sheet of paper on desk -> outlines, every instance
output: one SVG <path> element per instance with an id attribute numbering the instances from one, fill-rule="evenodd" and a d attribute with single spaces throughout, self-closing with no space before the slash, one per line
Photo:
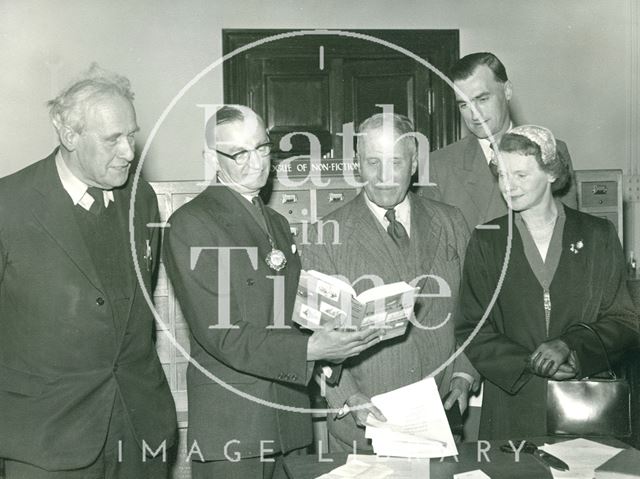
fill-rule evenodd
<path id="1" fill-rule="evenodd" d="M 350 459 L 346 464 L 316 478 L 317 479 L 344 479 L 348 478 L 365 479 L 384 479 L 392 476 L 393 470 L 385 465 L 379 464 L 371 464 L 366 462 Z"/>
<path id="2" fill-rule="evenodd" d="M 596 442 L 581 438 L 544 446 L 539 449 L 541 449 L 563 460 L 569 467 L 570 471 L 559 471 L 551 468 L 553 477 L 559 479 L 593 479 L 594 475 L 594 470 L 599 466 L 621 451 L 621 449 L 609 446 Z"/>
<path id="3" fill-rule="evenodd" d="M 463 472 L 465 473 L 454 474 L 453 479 L 491 479 L 488 475 L 481 470 L 472 470 L 474 471 Z"/>
<path id="4" fill-rule="evenodd" d="M 374 451 L 377 455 L 424 458 L 438 458 L 457 455 L 458 453 L 434 379 L 428 378 L 398 389 L 371 398 L 372 403 L 381 410 L 387 421 L 383 422 L 376 421 L 370 414 L 365 436 L 371 439 Z"/>
<path id="5" fill-rule="evenodd" d="M 401 458 L 381 457 L 373 455 L 358 455 L 350 454 L 345 465 L 335 469 L 329 473 L 320 476 L 315 479 L 344 479 L 348 478 L 365 479 L 383 479 L 387 478 L 400 479 L 429 479 L 430 475 L 429 463 L 429 459 L 417 459 Z"/>

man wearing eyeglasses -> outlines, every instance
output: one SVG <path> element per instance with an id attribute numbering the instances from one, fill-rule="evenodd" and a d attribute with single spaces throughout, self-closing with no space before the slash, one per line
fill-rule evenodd
<path id="1" fill-rule="evenodd" d="M 269 178 L 271 146 L 262 119 L 249 108 L 242 106 L 223 106 L 206 124 L 207 158 L 216 165 L 216 181 L 197 197 L 172 215 L 165 239 L 164 249 L 167 271 L 191 332 L 191 356 L 207 374 L 190 363 L 187 375 L 189 406 L 189 435 L 187 448 L 191 451 L 192 478 L 270 478 L 283 473 L 281 461 L 283 453 L 309 445 L 312 439 L 311 416 L 298 410 L 310 408 L 306 386 L 312 376 L 314 361 L 322 359 L 337 362 L 355 355 L 378 342 L 375 330 L 359 332 L 317 331 L 309 335 L 295 328 L 291 320 L 300 269 L 300 260 L 285 218 L 264 205 L 258 194 Z"/>

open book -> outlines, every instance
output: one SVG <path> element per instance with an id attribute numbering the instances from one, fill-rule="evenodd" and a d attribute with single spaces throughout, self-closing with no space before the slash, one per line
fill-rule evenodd
<path id="1" fill-rule="evenodd" d="M 412 316 L 417 289 L 404 282 L 400 282 L 374 287 L 358 295 L 349 284 L 339 279 L 313 270 L 301 272 L 294 309 L 293 320 L 302 326 L 309 329 L 327 328 L 353 330 L 369 327 L 377 328 L 382 339 L 398 337 L 405 333 L 408 320 Z"/>

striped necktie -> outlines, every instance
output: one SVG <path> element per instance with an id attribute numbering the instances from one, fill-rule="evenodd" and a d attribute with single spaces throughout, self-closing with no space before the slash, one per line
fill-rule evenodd
<path id="1" fill-rule="evenodd" d="M 498 167 L 497 156 L 492 143 L 491 145 L 490 143 L 490 160 L 488 165 L 490 170 L 494 177 L 498 178 Z"/>
<path id="2" fill-rule="evenodd" d="M 409 248 L 409 237 L 406 230 L 402 224 L 396 219 L 396 213 L 394 208 L 387 210 L 385 217 L 389 222 L 387 229 L 387 231 L 390 236 L 403 253 L 408 252 Z"/>

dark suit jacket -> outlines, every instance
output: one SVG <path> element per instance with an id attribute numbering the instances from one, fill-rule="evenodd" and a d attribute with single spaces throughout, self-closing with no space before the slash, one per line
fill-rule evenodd
<path id="1" fill-rule="evenodd" d="M 120 393 L 136 436 L 154 448 L 166 439 L 168 447 L 173 443 L 176 423 L 174 403 L 155 350 L 153 339 L 153 317 L 136 280 L 131 281 L 130 308 L 126 324 L 114 324 L 116 318 L 74 217 L 73 205 L 57 174 L 54 154 L 0 181 L 0 344 L 0 456 L 26 462 L 51 470 L 84 467 L 96 459 L 104 444 L 113 403 Z M 147 222 L 157 221 L 158 214 L 155 196 L 147 183 L 139 182 L 135 207 L 135 244 L 146 289 L 150 292 L 151 274 L 145 266 L 146 241 L 157 245 L 158 232 L 145 226 Z M 131 184 L 114 193 L 123 228 L 127 228 L 131 188 Z M 113 248 L 131 248 L 128 243 Z M 125 266 L 133 274 L 133 264 Z"/>
<path id="2" fill-rule="evenodd" d="M 467 354 L 480 373 L 486 378 L 479 436 L 484 439 L 503 439 L 546 435 L 546 380 L 527 371 L 525 365 L 527 358 L 543 342 L 552 338 L 561 338 L 577 353 L 582 375 L 587 376 L 605 370 L 606 364 L 602 348 L 594 334 L 582 328 L 566 331 L 575 322 L 591 323 L 603 338 L 612 361 L 618 359 L 625 349 L 638 345 L 638 317 L 627 291 L 624 256 L 614 226 L 608 221 L 565 207 L 566 219 L 563 232 L 560 260 L 549 289 L 552 305 L 548 337 L 546 329 L 543 301 L 543 290 L 527 260 L 518 228 L 513 227 L 513 238 L 509 247 L 507 215 L 492 221 L 499 229 L 473 231 L 467 252 L 461 297 L 463 307 L 455 325 L 459 341 L 465 341 L 478 325 L 496 291 L 504 265 L 506 250 L 510 254 L 505 275 L 488 318 L 479 329 L 466 349 Z M 571 245 L 580 242 L 584 245 L 576 254 L 571 251 Z"/>
<path id="3" fill-rule="evenodd" d="M 485 223 L 490 220 L 505 215 L 508 209 L 506 204 L 499 190 L 497 178 L 491 173 L 478 139 L 474 135 L 470 134 L 460 140 L 441 149 L 431 153 L 429 166 L 430 170 L 430 176 L 429 181 L 437 186 L 421 187 L 418 194 L 458 207 L 461 211 L 470 229 L 474 229 L 476 225 Z M 571 185 L 561 198 L 564 203 L 573 208 L 577 208 L 577 193 L 573 176 L 573 168 L 566 144 L 558 139 L 556 148 L 567 159 L 572 174 Z"/>
<path id="4" fill-rule="evenodd" d="M 229 455 L 239 451 L 243 457 L 254 457 L 260 455 L 260 440 L 267 441 L 266 448 L 285 452 L 311 443 L 311 420 L 308 414 L 286 411 L 283 407 L 309 408 L 306 386 L 311 374 L 306 361 L 307 336 L 292 325 L 291 318 L 300 270 L 300 261 L 293 242 L 286 219 L 269 208 L 265 208 L 273 226 L 276 246 L 286 254 L 287 266 L 278 274 L 267 266 L 265 259 L 271 248 L 266 233 L 246 208 L 254 206 L 225 186 L 215 184 L 175 212 L 169 220 L 170 227 L 165 234 L 164 255 L 168 273 L 191 333 L 191 355 L 198 365 L 189 364 L 187 378 L 189 409 L 189 444 L 196 440 L 205 460 L 224 460 L 225 446 L 230 440 Z M 191 256 L 193 247 L 228 247 L 241 248 L 230 253 L 230 267 L 225 273 L 216 251 L 203 251 L 197 259 Z M 285 324 L 285 328 L 269 329 L 280 320 Z M 278 296 L 274 300 L 274 288 L 282 279 L 285 283 L 276 289 Z M 216 380 L 207 377 L 200 368 L 214 375 Z M 210 328 L 225 323 L 234 327 Z"/>
<path id="5" fill-rule="evenodd" d="M 363 191 L 355 199 L 323 218 L 324 227 L 321 241 L 318 235 L 318 223 L 311 228 L 308 245 L 302 252 L 304 269 L 313 269 L 327 274 L 344 276 L 350 283 L 364 275 L 377 275 L 386 283 L 401 281 L 411 282 L 426 274 L 437 276 L 445 280 L 451 292 L 450 297 L 417 299 L 415 312 L 417 322 L 428 329 L 420 328 L 410 324 L 407 333 L 402 337 L 384 341 L 345 362 L 339 384 L 326 389 L 327 400 L 332 408 L 340 408 L 353 393 L 362 392 L 369 397 L 407 385 L 434 374 L 439 388 L 443 395 L 448 393 L 453 372 L 465 372 L 477 380 L 478 376 L 464 355 L 454 356 L 456 349 L 454 334 L 453 318 L 458 302 L 458 293 L 468 233 L 464 220 L 458 209 L 410 193 L 411 211 L 410 250 L 409 256 L 405 258 L 367 206 Z M 349 416 L 342 419 L 328 422 L 331 433 L 349 446 L 356 439 L 360 449 L 368 449 L 363 429 L 356 427 L 353 417 Z M 436 294 L 443 290 L 434 279 L 417 281 L 421 294 Z M 353 286 L 358 294 L 374 285 L 370 281 L 360 281 Z M 333 225 L 338 224 L 338 241 L 335 242 Z"/>

